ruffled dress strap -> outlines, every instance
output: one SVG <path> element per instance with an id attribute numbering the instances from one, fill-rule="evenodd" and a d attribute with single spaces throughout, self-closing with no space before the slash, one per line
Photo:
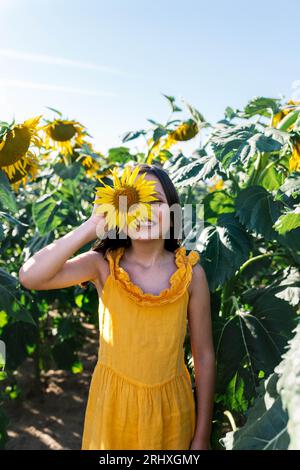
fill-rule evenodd
<path id="1" fill-rule="evenodd" d="M 106 252 L 106 257 L 109 262 L 110 270 L 111 275 L 121 289 L 134 301 L 141 305 L 152 305 L 154 306 L 176 301 L 179 298 L 184 294 L 192 278 L 192 267 L 199 261 L 200 257 L 198 252 L 193 250 L 186 256 L 186 248 L 183 246 L 178 247 L 174 252 L 175 259 L 174 259 L 177 269 L 171 276 L 169 280 L 170 286 L 162 291 L 157 295 L 145 292 L 138 286 L 132 282 L 127 271 L 120 266 L 119 262 L 126 248 L 121 246 L 115 249 L 108 249 Z"/>

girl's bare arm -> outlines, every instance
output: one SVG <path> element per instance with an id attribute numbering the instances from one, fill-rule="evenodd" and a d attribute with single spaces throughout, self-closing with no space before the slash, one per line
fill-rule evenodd
<path id="1" fill-rule="evenodd" d="M 63 288 L 78 284 L 87 281 L 92 281 L 99 277 L 99 271 L 105 262 L 101 253 L 90 250 L 74 257 L 71 256 L 87 243 L 97 238 L 100 232 L 104 234 L 104 216 L 95 214 L 96 204 L 93 210 L 92 216 L 85 222 L 70 232 L 40 250 L 27 260 L 21 267 L 19 271 L 19 281 L 26 289 L 45 290 Z"/>
<path id="2" fill-rule="evenodd" d="M 210 437 L 212 424 L 215 380 L 215 356 L 212 333 L 212 326 L 210 304 L 210 296 L 209 289 L 204 269 L 201 265 L 197 264 L 193 269 L 191 292 L 188 309 L 188 315 L 191 349 L 194 363 L 196 391 L 197 395 L 197 421 L 193 445 L 195 449 L 210 449 Z"/>

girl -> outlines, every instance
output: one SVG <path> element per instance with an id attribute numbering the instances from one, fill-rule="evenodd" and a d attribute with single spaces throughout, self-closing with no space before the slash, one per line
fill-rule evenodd
<path id="1" fill-rule="evenodd" d="M 186 250 L 175 236 L 174 214 L 169 207 L 180 202 L 175 188 L 167 173 L 160 166 L 140 164 L 139 174 L 145 173 L 145 179 L 155 182 L 155 193 L 157 200 L 151 202 L 152 216 L 152 225 L 139 224 L 133 235 L 126 225 L 123 238 L 103 237 L 106 230 L 105 216 L 96 214 L 97 203 L 90 218 L 78 227 L 34 254 L 20 269 L 19 278 L 22 285 L 29 289 L 45 290 L 63 288 L 77 284 L 84 285 L 89 281 L 93 283 L 99 295 L 99 341 L 98 360 L 92 376 L 86 409 L 81 450 L 144 449 L 179 449 L 202 450 L 210 449 L 210 442 L 215 376 L 215 359 L 212 336 L 209 290 L 204 270 L 198 262 L 200 256 L 195 250 L 186 255 Z M 196 395 L 194 399 L 190 376 L 184 360 L 184 342 L 188 320 L 195 375 Z M 101 238 L 91 250 L 73 257 L 74 252 L 97 237 Z"/>

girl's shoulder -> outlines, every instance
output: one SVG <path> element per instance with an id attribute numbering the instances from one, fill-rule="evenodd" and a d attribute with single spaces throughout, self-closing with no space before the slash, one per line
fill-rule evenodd
<path id="1" fill-rule="evenodd" d="M 205 271 L 203 267 L 200 263 L 197 263 L 193 266 L 192 271 L 192 276 L 191 281 L 189 287 L 189 292 L 191 296 L 192 292 L 200 289 L 204 286 L 207 287 L 208 283 L 207 284 L 207 279 Z"/>

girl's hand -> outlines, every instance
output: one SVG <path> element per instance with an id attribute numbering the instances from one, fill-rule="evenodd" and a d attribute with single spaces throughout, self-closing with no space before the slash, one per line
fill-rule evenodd
<path id="1" fill-rule="evenodd" d="M 108 225 L 106 222 L 106 216 L 107 212 L 101 213 L 96 214 L 96 210 L 99 205 L 97 204 L 93 204 L 93 209 L 92 214 L 88 220 L 87 221 L 95 230 L 95 237 L 103 238 L 104 234 L 108 231 Z M 95 201 L 96 201 L 100 198 L 95 197 Z"/>

